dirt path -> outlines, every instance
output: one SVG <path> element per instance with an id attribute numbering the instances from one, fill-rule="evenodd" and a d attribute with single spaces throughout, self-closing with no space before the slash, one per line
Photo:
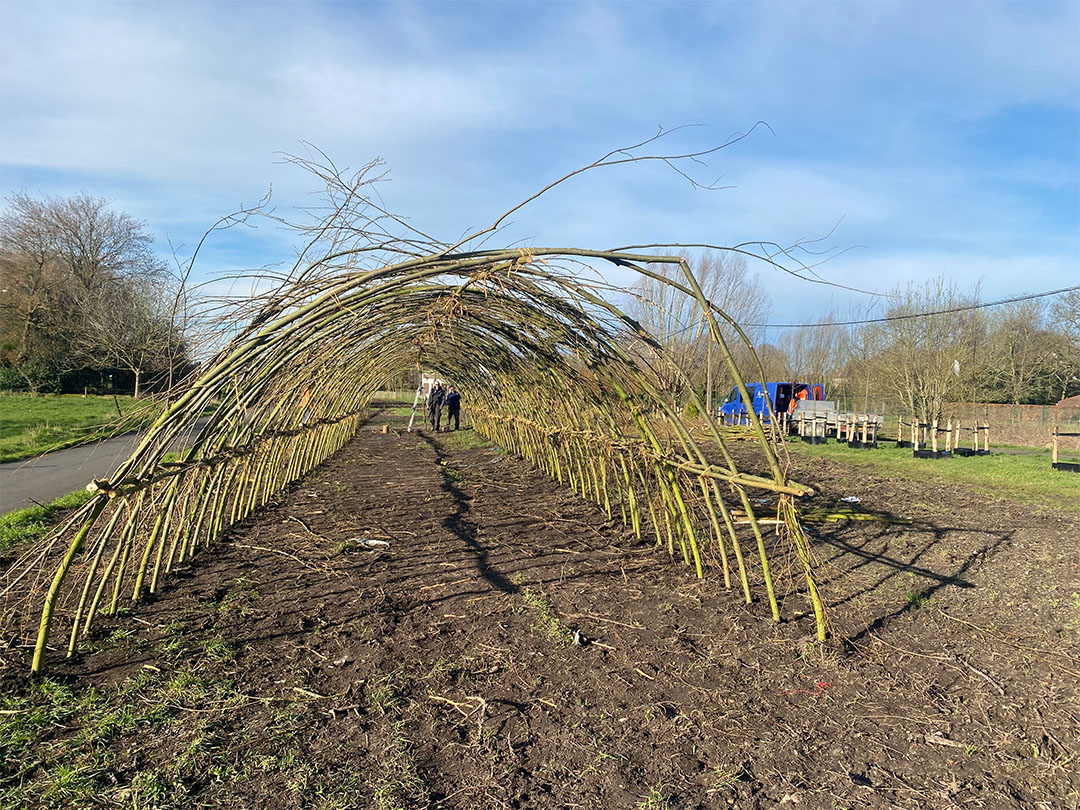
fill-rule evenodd
<path id="1" fill-rule="evenodd" d="M 137 612 L 101 628 L 99 641 L 55 673 L 75 686 L 161 709 L 118 735 L 117 755 L 96 770 L 98 794 L 132 806 L 311 807 L 582 808 L 1051 808 L 1080 806 L 1077 758 L 1080 723 L 1080 558 L 1077 520 L 1053 514 L 1022 516 L 961 490 L 941 492 L 819 464 L 812 473 L 823 501 L 858 493 L 868 508 L 890 511 L 920 503 L 918 524 L 856 523 L 812 526 L 827 571 L 833 642 L 816 646 L 802 596 L 783 599 L 784 624 L 772 624 L 763 605 L 742 605 L 715 577 L 704 581 L 521 462 L 489 448 L 446 449 L 437 436 L 368 431 Z M 40 731 L 41 764 L 29 766 L 22 790 L 44 792 L 62 760 L 97 761 L 85 742 L 86 724 Z M 5 688 L 40 701 L 15 673 L 16 655 L 0 673 Z"/>

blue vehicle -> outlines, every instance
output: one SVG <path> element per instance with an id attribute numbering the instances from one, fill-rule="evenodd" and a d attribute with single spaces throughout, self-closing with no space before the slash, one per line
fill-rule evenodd
<path id="1" fill-rule="evenodd" d="M 737 424 L 749 422 L 749 410 L 761 415 L 764 423 L 769 423 L 773 414 L 791 413 L 799 400 L 824 401 L 823 385 L 819 383 L 775 382 L 762 383 L 750 383 L 745 386 L 752 400 L 749 404 L 743 402 L 739 389 L 735 386 L 719 408 L 719 418 L 727 424 Z"/>

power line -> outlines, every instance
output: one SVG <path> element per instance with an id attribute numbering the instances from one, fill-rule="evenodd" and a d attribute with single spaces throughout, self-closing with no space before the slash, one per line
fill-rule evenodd
<path id="1" fill-rule="evenodd" d="M 988 302 L 971 304 L 932 311 L 898 315 L 886 316 L 878 318 L 844 321 L 807 323 L 773 324 L 740 324 L 740 326 L 752 328 L 777 329 L 782 328 L 810 328 L 858 325 L 896 321 L 969 311 L 1052 296 L 1080 290 L 1080 285 L 1060 289 Z"/>

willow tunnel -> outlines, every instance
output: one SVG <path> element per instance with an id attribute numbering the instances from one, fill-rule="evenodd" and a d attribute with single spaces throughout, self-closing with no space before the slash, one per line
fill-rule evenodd
<path id="1" fill-rule="evenodd" d="M 127 461 L 108 479 L 91 483 L 92 499 L 55 532 L 18 560 L 6 573 L 7 623 L 35 646 L 32 670 L 41 671 L 50 648 L 65 647 L 70 656 L 98 618 L 156 591 L 168 573 L 214 552 L 223 533 L 343 446 L 357 431 L 372 397 L 386 382 L 413 368 L 432 369 L 467 389 L 474 427 L 487 438 L 527 460 L 694 568 L 697 576 L 711 576 L 748 602 L 760 597 L 779 620 L 778 588 L 801 592 L 813 605 L 819 636 L 824 638 L 824 614 L 815 584 L 811 552 L 798 520 L 794 501 L 811 489 L 788 479 L 772 427 L 752 418 L 758 456 L 753 471 L 741 470 L 714 420 L 691 426 L 653 384 L 655 363 L 676 364 L 658 340 L 613 303 L 603 286 L 581 280 L 580 263 L 613 263 L 660 280 L 695 300 L 716 348 L 740 388 L 744 385 L 721 325 L 745 339 L 734 323 L 705 299 L 689 266 L 680 257 L 566 249 L 531 249 L 433 253 L 372 270 L 341 269 L 295 280 L 282 287 L 196 378 L 185 383 Z M 765 532 L 751 505 L 754 489 L 778 496 L 777 514 Z M 167 454 L 175 439 L 201 417 L 207 420 L 193 444 L 178 457 Z M 769 563 L 779 555 L 796 561 L 789 583 L 776 583 Z"/>

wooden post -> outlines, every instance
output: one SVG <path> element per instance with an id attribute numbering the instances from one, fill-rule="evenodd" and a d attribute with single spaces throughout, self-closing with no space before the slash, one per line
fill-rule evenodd
<path id="1" fill-rule="evenodd" d="M 932 420 L 931 427 L 931 449 L 936 455 L 938 451 L 938 422 L 936 418 Z"/>
<path id="2" fill-rule="evenodd" d="M 913 414 L 911 425 L 911 440 L 912 446 L 914 450 L 918 450 L 917 431 L 917 421 L 915 416 Z"/>
<path id="3" fill-rule="evenodd" d="M 979 447 L 979 427 L 977 419 L 975 425 L 972 430 L 973 432 L 973 448 L 976 454 L 978 453 Z"/>
<path id="4" fill-rule="evenodd" d="M 946 435 L 946 442 L 945 449 L 946 453 L 951 452 L 952 446 L 952 422 L 951 417 L 947 420 Z"/>
<path id="5" fill-rule="evenodd" d="M 984 425 L 983 446 L 983 451 L 989 454 L 989 424 L 987 421 Z"/>
<path id="6" fill-rule="evenodd" d="M 868 414 L 863 415 L 862 440 L 864 445 L 868 443 L 868 432 L 870 419 Z"/>
<path id="7" fill-rule="evenodd" d="M 1052 439 L 1052 464 L 1058 464 L 1058 451 L 1059 447 L 1058 438 L 1058 429 L 1056 425 L 1053 430 Z"/>
<path id="8" fill-rule="evenodd" d="M 898 441 L 902 441 L 903 435 L 903 429 L 902 416 L 898 416 L 898 420 L 897 439 Z"/>

